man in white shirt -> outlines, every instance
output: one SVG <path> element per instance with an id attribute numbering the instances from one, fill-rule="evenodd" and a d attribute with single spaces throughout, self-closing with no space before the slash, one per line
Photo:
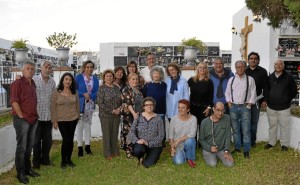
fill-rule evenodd
<path id="1" fill-rule="evenodd" d="M 140 71 L 140 75 L 144 78 L 145 82 L 150 82 L 151 80 L 150 71 L 154 65 L 155 63 L 155 55 L 152 53 L 148 53 L 146 57 L 147 59 L 147 66 Z"/>
<path id="2" fill-rule="evenodd" d="M 251 139 L 251 135 L 250 130 L 251 126 L 250 122 L 251 118 L 251 105 L 255 103 L 257 98 L 256 91 L 256 87 L 255 82 L 253 78 L 245 74 L 246 62 L 240 60 L 235 63 L 236 72 L 235 76 L 234 76 L 229 79 L 225 93 L 226 100 L 228 104 L 232 125 L 233 134 L 235 150 L 233 151 L 240 153 L 241 151 L 241 130 L 243 134 L 243 140 L 244 158 L 250 158 Z"/>

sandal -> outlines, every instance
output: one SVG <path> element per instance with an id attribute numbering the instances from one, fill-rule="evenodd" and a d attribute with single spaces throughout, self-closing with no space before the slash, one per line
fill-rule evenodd
<path id="1" fill-rule="evenodd" d="M 127 150 L 126 153 L 127 160 L 128 159 L 133 159 L 133 154 L 132 156 L 131 151 Z"/>

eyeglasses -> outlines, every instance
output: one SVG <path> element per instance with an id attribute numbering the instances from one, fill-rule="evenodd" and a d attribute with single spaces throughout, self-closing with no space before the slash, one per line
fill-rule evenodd
<path id="1" fill-rule="evenodd" d="M 155 105 L 151 104 L 144 104 L 144 106 L 148 107 L 153 106 Z"/>

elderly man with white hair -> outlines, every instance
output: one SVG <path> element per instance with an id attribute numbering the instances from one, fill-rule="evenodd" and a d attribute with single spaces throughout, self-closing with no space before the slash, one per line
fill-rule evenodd
<path id="1" fill-rule="evenodd" d="M 280 128 L 280 132 L 281 138 L 280 137 L 281 149 L 283 151 L 287 151 L 290 143 L 289 132 L 289 127 L 290 111 L 291 103 L 292 99 L 296 96 L 297 92 L 297 86 L 295 80 L 291 74 L 284 70 L 284 62 L 278 58 L 274 64 L 274 71 L 268 78 L 268 86 L 267 90 L 264 94 L 267 105 L 267 110 L 269 126 L 269 142 L 265 145 L 265 149 L 270 149 L 276 145 L 277 139 L 277 128 L 279 123 Z"/>

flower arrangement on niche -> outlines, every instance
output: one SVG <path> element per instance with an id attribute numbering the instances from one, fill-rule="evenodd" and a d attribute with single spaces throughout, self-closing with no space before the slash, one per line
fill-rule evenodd
<path id="1" fill-rule="evenodd" d="M 141 56 L 143 56 L 147 55 L 150 51 L 148 48 L 137 48 L 136 51 L 137 54 Z"/>
<path id="2" fill-rule="evenodd" d="M 283 52 L 287 55 L 285 56 L 290 55 L 294 55 L 295 53 L 296 52 L 300 50 L 299 46 L 298 49 L 292 48 L 286 48 L 279 45 L 274 49 L 280 53 L 281 52 Z"/>

